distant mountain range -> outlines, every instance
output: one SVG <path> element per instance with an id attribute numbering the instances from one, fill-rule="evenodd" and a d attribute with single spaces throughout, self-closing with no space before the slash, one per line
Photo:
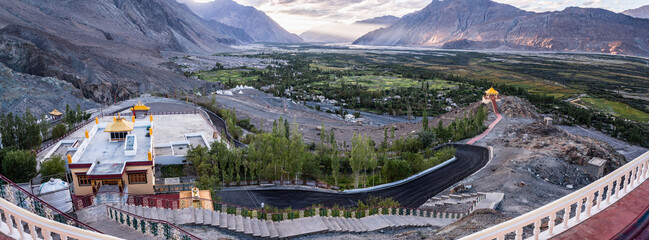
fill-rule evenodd
<path id="1" fill-rule="evenodd" d="M 627 10 L 621 13 L 638 18 L 642 18 L 649 19 L 649 5 L 644 5 L 646 6 L 639 7 L 639 8 Z"/>
<path id="2" fill-rule="evenodd" d="M 258 42 L 269 42 L 292 43 L 303 42 L 299 36 L 288 32 L 263 12 L 258 10 L 253 7 L 241 5 L 231 0 L 217 0 L 205 3 L 200 3 L 189 0 L 177 0 L 185 4 L 194 12 L 205 19 L 209 19 L 224 24 L 242 29 L 252 37 L 253 41 Z"/>
<path id="3" fill-rule="evenodd" d="M 395 46 L 427 46 L 452 49 L 486 49 L 564 51 L 579 51 L 649 56 L 649 20 L 636 18 L 602 9 L 569 7 L 562 11 L 539 13 L 528 12 L 509 5 L 497 3 L 489 0 L 433 0 L 431 4 L 419 11 L 406 15 L 389 27 L 372 31 L 356 40 L 353 44 Z"/>
<path id="4" fill-rule="evenodd" d="M 338 22 L 314 27 L 299 35 L 301 38 L 308 42 L 340 43 L 350 43 L 369 32 L 377 29 L 387 27 L 399 20 L 400 19 L 397 17 L 389 15 L 355 22 L 351 24 L 346 24 Z"/>

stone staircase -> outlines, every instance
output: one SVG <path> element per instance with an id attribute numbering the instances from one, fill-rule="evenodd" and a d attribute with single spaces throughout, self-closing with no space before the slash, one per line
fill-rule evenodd
<path id="1" fill-rule="evenodd" d="M 163 220 L 179 225 L 188 224 L 207 225 L 217 228 L 224 229 L 256 237 L 271 238 L 286 238 L 318 233 L 333 232 L 349 232 L 354 233 L 369 232 L 389 228 L 414 227 L 436 226 L 441 227 L 452 223 L 457 219 L 447 219 L 402 215 L 374 215 L 358 219 L 354 218 L 316 216 L 280 221 L 261 220 L 256 218 L 245 217 L 213 210 L 188 208 L 172 210 L 115 204 L 116 208 L 147 218 Z"/>
<path id="2" fill-rule="evenodd" d="M 479 202 L 479 198 L 487 195 L 487 193 L 468 193 L 464 194 L 452 194 L 445 196 L 435 197 L 431 198 L 420 207 L 431 207 L 451 205 L 455 205 L 465 203 L 475 202 Z"/>

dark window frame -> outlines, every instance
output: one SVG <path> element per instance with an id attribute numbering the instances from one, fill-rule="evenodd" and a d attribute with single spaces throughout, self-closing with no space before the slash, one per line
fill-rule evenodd
<path id="1" fill-rule="evenodd" d="M 127 174 L 127 176 L 129 184 L 147 184 L 148 182 L 148 180 L 147 173 L 129 173 L 131 174 Z M 136 179 L 132 179 L 132 177 L 134 178 Z"/>

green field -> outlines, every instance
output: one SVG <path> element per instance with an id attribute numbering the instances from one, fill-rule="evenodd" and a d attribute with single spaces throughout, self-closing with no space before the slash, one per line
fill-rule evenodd
<path id="1" fill-rule="evenodd" d="M 631 107 L 626 104 L 620 102 L 610 101 L 606 99 L 596 98 L 581 98 L 582 102 L 586 106 L 599 111 L 609 113 L 615 116 L 621 117 L 627 119 L 640 122 L 649 122 L 649 114 Z"/>
<path id="2" fill-rule="evenodd" d="M 342 87 L 343 83 L 347 86 L 352 85 L 358 85 L 362 87 L 365 87 L 372 91 L 377 91 L 401 88 L 411 88 L 421 87 L 422 85 L 421 81 L 395 76 L 384 76 L 369 75 L 365 76 L 344 76 L 333 81 L 322 81 L 312 84 L 315 86 L 322 86 L 326 84 L 330 86 L 339 88 Z M 423 83 L 425 87 L 427 82 L 430 89 L 443 90 L 452 88 L 458 85 L 445 80 L 437 79 L 435 80 L 428 80 Z"/>
<path id="3" fill-rule="evenodd" d="M 246 69 L 223 69 L 225 70 L 204 71 L 193 73 L 192 76 L 197 76 L 198 78 L 203 80 L 216 82 L 219 81 L 227 85 L 230 82 L 235 85 L 251 85 L 251 83 L 257 80 L 257 76 L 242 77 L 242 73 L 250 70 Z"/>

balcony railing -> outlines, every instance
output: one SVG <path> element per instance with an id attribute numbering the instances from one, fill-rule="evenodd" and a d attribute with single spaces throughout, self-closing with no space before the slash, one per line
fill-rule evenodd
<path id="1" fill-rule="evenodd" d="M 115 208 L 111 206 L 107 206 L 107 214 L 110 219 L 114 220 L 118 223 L 125 225 L 143 233 L 152 236 L 159 238 L 167 239 L 190 240 L 199 240 L 201 239 L 184 230 L 166 221 L 154 219 L 151 219 L 140 216 Z"/>
<path id="2" fill-rule="evenodd" d="M 503 223 L 462 238 L 466 240 L 479 239 L 483 240 L 494 239 L 500 240 L 512 237 L 516 239 L 548 239 L 578 224 L 613 204 L 646 180 L 649 163 L 649 151 L 639 157 L 587 186 L 549 204 Z"/>
<path id="3" fill-rule="evenodd" d="M 23 189 L 5 177 L 0 174 L 0 208 L 4 217 L 0 217 L 0 231 L 7 236 L 17 239 L 52 239 L 57 235 L 62 239 L 120 239 L 108 236 L 62 212 Z"/>

